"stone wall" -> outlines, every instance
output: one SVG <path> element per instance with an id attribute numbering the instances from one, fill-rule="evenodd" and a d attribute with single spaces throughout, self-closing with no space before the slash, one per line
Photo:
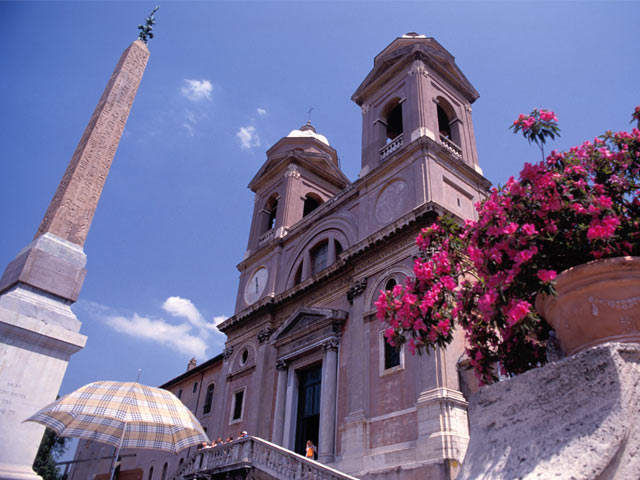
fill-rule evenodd
<path id="1" fill-rule="evenodd" d="M 556 478 L 582 480 L 637 479 L 640 471 L 640 426 L 638 422 L 640 411 L 640 345 L 632 344 L 609 343 L 513 378 L 481 389 L 471 397 L 469 407 L 471 441 L 458 480 L 483 479 L 499 480 Z"/>

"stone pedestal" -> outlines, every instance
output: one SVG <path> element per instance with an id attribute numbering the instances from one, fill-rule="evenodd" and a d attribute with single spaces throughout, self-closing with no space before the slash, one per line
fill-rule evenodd
<path id="1" fill-rule="evenodd" d="M 464 458 L 469 440 L 467 417 L 467 403 L 461 392 L 443 387 L 429 390 L 421 393 L 416 404 L 416 410 L 418 425 L 418 440 L 416 448 L 416 455 L 421 461 L 438 463 L 448 460 L 453 460 L 460 462 Z"/>
<path id="2" fill-rule="evenodd" d="M 48 233 L 31 242 L 9 265 L 0 283 L 4 287 L 10 285 L 0 296 L 0 434 L 3 439 L 0 451 L 0 479 L 24 480 L 37 478 L 31 467 L 45 428 L 35 423 L 21 423 L 28 417 L 49 403 L 55 400 L 70 356 L 85 346 L 86 337 L 78 333 L 81 324 L 70 309 L 72 301 L 50 292 L 78 292 L 84 277 L 85 256 L 80 247 Z"/>
<path id="3" fill-rule="evenodd" d="M 563 360 L 481 389 L 471 397 L 469 408 L 471 439 L 458 479 L 527 479 L 566 478 L 592 480 L 639 478 L 640 465 L 640 344 L 609 343 L 588 350 Z"/>

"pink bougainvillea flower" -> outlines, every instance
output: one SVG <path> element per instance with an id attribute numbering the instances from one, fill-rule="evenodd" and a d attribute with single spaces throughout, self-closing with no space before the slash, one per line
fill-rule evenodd
<path id="1" fill-rule="evenodd" d="M 506 320 L 508 325 L 512 327 L 519 322 L 529 313 L 531 308 L 531 304 L 524 300 L 519 300 L 515 299 L 510 302 L 506 312 Z"/>
<path id="2" fill-rule="evenodd" d="M 616 229 L 620 223 L 619 219 L 615 216 L 611 215 L 601 219 L 593 219 L 587 232 L 587 239 L 591 241 L 599 239 L 610 239 L 614 234 Z"/>
<path id="3" fill-rule="evenodd" d="M 537 273 L 538 278 L 544 283 L 550 283 L 555 280 L 556 276 L 557 276 L 557 272 L 553 270 L 551 270 L 540 269 Z"/>

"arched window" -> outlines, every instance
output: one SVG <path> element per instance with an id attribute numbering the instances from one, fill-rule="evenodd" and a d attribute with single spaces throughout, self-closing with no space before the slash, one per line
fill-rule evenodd
<path id="1" fill-rule="evenodd" d="M 335 247 L 336 259 L 337 261 L 337 256 L 343 252 L 343 248 L 341 244 L 336 240 L 335 241 Z"/>
<path id="2" fill-rule="evenodd" d="M 319 207 L 322 203 L 322 199 L 318 195 L 313 193 L 308 193 L 304 200 L 303 217 L 307 215 Z"/>
<path id="3" fill-rule="evenodd" d="M 210 412 L 212 407 L 212 403 L 213 395 L 215 387 L 213 383 L 207 387 L 204 404 L 203 409 L 203 414 L 206 414 Z"/>
<path id="4" fill-rule="evenodd" d="M 397 281 L 394 278 L 390 278 L 385 285 L 385 290 L 391 290 L 397 285 Z"/>
<path id="5" fill-rule="evenodd" d="M 262 217 L 261 224 L 262 222 L 262 233 L 267 232 L 276 226 L 276 216 L 278 213 L 278 196 L 274 193 L 265 204 L 264 209 L 261 213 Z"/>
<path id="6" fill-rule="evenodd" d="M 392 108 L 388 114 L 386 119 L 387 125 L 386 131 L 387 139 L 387 144 L 403 133 L 402 109 L 402 105 L 398 102 Z"/>
<path id="7" fill-rule="evenodd" d="M 438 126 L 440 135 L 448 139 L 451 139 L 451 132 L 450 121 L 449 117 L 439 103 L 437 106 Z"/>
<path id="8" fill-rule="evenodd" d="M 162 470 L 161 480 L 166 480 L 167 473 L 168 467 L 168 462 L 165 462 L 165 463 Z"/>
<path id="9" fill-rule="evenodd" d="M 148 473 L 148 479 L 146 480 L 152 480 L 153 478 L 153 474 L 154 468 L 155 467 L 151 466 Z"/>
<path id="10" fill-rule="evenodd" d="M 275 199 L 271 208 L 269 211 L 268 224 L 268 230 L 269 230 L 275 227 L 276 218 L 277 212 L 278 201 L 279 200 Z"/>
<path id="11" fill-rule="evenodd" d="M 311 263 L 311 275 L 314 275 L 324 269 L 328 266 L 328 242 L 329 241 L 325 240 L 311 249 L 310 253 Z"/>

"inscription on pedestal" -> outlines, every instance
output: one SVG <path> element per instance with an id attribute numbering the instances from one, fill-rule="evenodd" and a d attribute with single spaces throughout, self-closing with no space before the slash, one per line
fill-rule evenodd
<path id="1" fill-rule="evenodd" d="M 27 399 L 27 395 L 22 392 L 22 385 L 18 383 L 8 381 L 10 382 L 4 382 L 0 388 L 0 416 L 15 416 L 16 412 L 13 407 L 15 402 L 19 402 Z"/>

